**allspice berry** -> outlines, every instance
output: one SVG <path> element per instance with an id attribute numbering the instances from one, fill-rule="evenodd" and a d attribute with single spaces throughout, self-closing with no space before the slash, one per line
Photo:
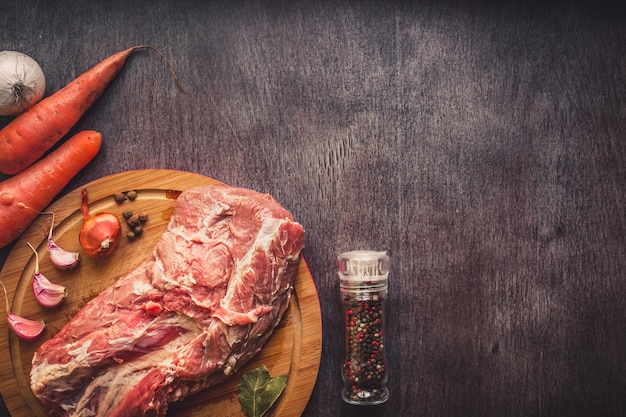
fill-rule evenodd
<path id="1" fill-rule="evenodd" d="M 140 223 L 139 218 L 138 216 L 133 214 L 127 219 L 127 223 L 130 228 L 133 228 L 139 225 Z"/>
<path id="2" fill-rule="evenodd" d="M 114 194 L 114 200 L 119 204 L 123 203 L 126 199 L 126 195 L 125 194 L 121 192 L 118 192 Z"/>

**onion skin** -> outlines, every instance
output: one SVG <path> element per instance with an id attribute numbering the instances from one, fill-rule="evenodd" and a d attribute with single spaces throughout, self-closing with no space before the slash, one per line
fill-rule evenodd
<path id="1" fill-rule="evenodd" d="M 34 59 L 27 55 L 20 52 L 12 51 L 2 51 L 0 54 L 0 115 L 6 116 L 19 114 L 38 102 L 43 98 L 46 86 L 46 82 L 44 74 L 40 66 Z"/>
<path id="2" fill-rule="evenodd" d="M 98 213 L 92 216 L 88 215 L 88 204 L 87 191 L 83 187 L 82 194 L 82 202 L 81 206 L 84 222 L 79 234 L 79 242 L 84 252 L 90 257 L 96 259 L 105 257 L 112 253 L 119 243 L 121 239 L 122 233 L 121 223 L 117 216 L 111 213 L 105 212 Z"/>
<path id="3" fill-rule="evenodd" d="M 79 235 L 79 241 L 82 248 L 89 257 L 96 258 L 101 258 L 110 254 L 117 246 L 121 238 L 122 231 L 119 219 L 114 214 L 102 212 L 95 215 L 85 221 Z"/>

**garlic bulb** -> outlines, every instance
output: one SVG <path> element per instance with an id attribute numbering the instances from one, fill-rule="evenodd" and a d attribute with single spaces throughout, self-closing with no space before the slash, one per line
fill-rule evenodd
<path id="1" fill-rule="evenodd" d="M 24 111 L 42 99 L 45 92 L 46 82 L 44 74 L 40 66 L 34 59 L 27 55 L 16 51 L 2 51 L 0 54 L 0 115 L 4 116 L 11 115 L 15 115 Z"/>

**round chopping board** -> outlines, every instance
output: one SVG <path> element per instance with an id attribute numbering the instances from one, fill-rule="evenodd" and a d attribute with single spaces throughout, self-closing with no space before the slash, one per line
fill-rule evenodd
<path id="1" fill-rule="evenodd" d="M 32 394 L 29 387 L 29 378 L 32 356 L 42 342 L 52 337 L 81 307 L 127 272 L 149 258 L 157 242 L 168 223 L 179 192 L 195 185 L 224 185 L 217 181 L 194 173 L 156 169 L 124 172 L 99 179 L 85 185 L 89 196 L 91 214 L 106 211 L 122 216 L 123 211 L 143 212 L 148 215 L 143 234 L 133 241 L 123 238 L 116 250 L 108 258 L 92 260 L 82 253 L 78 241 L 78 233 L 83 222 L 80 207 L 82 187 L 65 195 L 46 209 L 56 214 L 53 238 L 59 246 L 67 250 L 79 252 L 81 259 L 78 267 L 70 271 L 59 271 L 50 263 L 46 249 L 47 235 L 51 220 L 51 215 L 41 215 L 17 241 L 0 274 L 0 278 L 13 295 L 11 308 L 14 313 L 35 320 L 44 320 L 47 326 L 43 336 L 33 341 L 25 341 L 8 331 L 11 362 L 3 361 L 0 373 L 4 377 L 11 372 L 13 377 L 2 382 L 4 399 L 13 417 L 29 416 L 46 417 L 49 411 Z M 191 417 L 208 416 L 244 416 L 237 399 L 237 386 L 242 374 L 264 364 L 272 376 L 288 374 L 287 386 L 267 416 L 300 416 L 307 404 L 317 378 L 321 354 L 321 316 L 319 300 L 313 279 L 303 258 L 294 283 L 294 292 L 288 309 L 261 352 L 225 382 L 188 397 L 181 402 L 171 404 L 167 416 Z M 39 271 L 51 281 L 66 286 L 68 295 L 61 305 L 53 309 L 41 307 L 34 298 L 32 291 L 35 257 L 27 242 L 36 247 L 40 260 Z M 119 204 L 114 201 L 113 193 L 137 190 L 137 199 Z M 15 391 L 22 395 L 10 395 Z"/>

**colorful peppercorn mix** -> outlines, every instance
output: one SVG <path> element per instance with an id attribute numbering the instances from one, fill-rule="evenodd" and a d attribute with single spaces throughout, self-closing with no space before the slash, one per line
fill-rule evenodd
<path id="1" fill-rule="evenodd" d="M 383 303 L 384 299 L 360 301 L 349 296 L 343 296 L 345 324 L 345 342 L 346 350 L 343 365 L 343 378 L 346 385 L 344 395 L 349 402 L 354 403 L 366 402 L 371 403 L 384 401 L 389 393 L 385 385 L 387 381 L 387 372 L 384 345 L 383 314 L 384 314 Z"/>
<path id="2" fill-rule="evenodd" d="M 342 376 L 344 383 L 342 398 L 348 403 L 358 405 L 371 405 L 383 403 L 388 399 L 389 393 L 386 385 L 388 377 L 387 363 L 385 358 L 384 305 L 387 292 L 387 283 L 389 258 L 385 252 L 361 251 L 345 252 L 338 257 L 341 295 L 343 307 L 345 330 L 345 356 L 342 366 Z"/>

